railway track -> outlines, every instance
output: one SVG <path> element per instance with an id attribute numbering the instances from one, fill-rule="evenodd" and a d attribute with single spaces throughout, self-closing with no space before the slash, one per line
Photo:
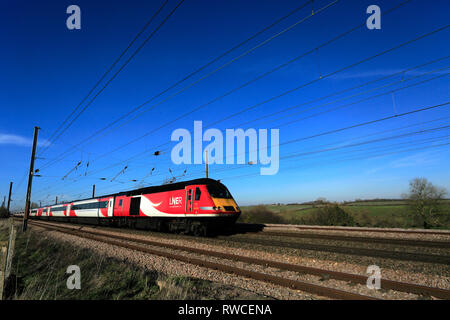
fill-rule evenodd
<path id="1" fill-rule="evenodd" d="M 446 230 L 403 230 L 387 228 L 377 228 L 355 227 L 336 227 L 314 226 L 307 226 L 289 225 L 285 225 L 267 224 L 262 226 L 265 228 L 281 228 L 302 230 L 325 231 L 330 231 L 353 232 L 362 232 L 385 233 L 406 234 L 429 235 L 439 235 L 450 236 L 450 232 Z"/>
<path id="2" fill-rule="evenodd" d="M 83 230 L 67 226 L 58 226 L 46 223 L 33 221 L 32 224 L 46 229 L 65 233 L 126 248 L 160 256 L 220 271 L 271 283 L 285 287 L 336 299 L 376 299 L 376 298 L 359 294 L 318 285 L 311 283 L 274 276 L 268 274 L 231 266 L 225 262 L 221 263 L 213 262 L 160 250 L 141 246 L 137 244 L 175 250 L 228 260 L 243 262 L 249 264 L 254 264 L 300 273 L 321 276 L 325 275 L 333 279 L 360 284 L 365 284 L 368 279 L 364 276 L 328 270 L 269 260 L 255 258 L 222 252 L 171 244 L 150 240 L 140 239 L 136 238 Z M 382 288 L 422 295 L 431 296 L 443 299 L 450 299 L 450 290 L 407 283 L 384 279 L 382 279 L 381 284 Z"/>
<path id="3" fill-rule="evenodd" d="M 270 239 L 269 238 L 261 239 L 263 238 L 243 237 L 244 236 L 226 237 L 220 236 L 218 239 L 239 243 L 250 243 L 264 246 L 268 246 L 286 248 L 317 251 L 370 257 L 379 258 L 384 258 L 405 261 L 410 261 L 450 265 L 450 256 L 446 256 L 430 254 L 412 252 L 388 250 L 384 249 L 365 248 L 349 246 L 308 243 L 303 243 Z"/>
<path id="4" fill-rule="evenodd" d="M 407 239 L 385 238 L 366 237 L 356 236 L 333 235 L 325 234 L 317 234 L 297 232 L 264 231 L 258 233 L 258 234 L 271 236 L 290 237 L 296 238 L 315 239 L 320 239 L 342 241 L 386 244 L 391 245 L 414 246 L 424 247 L 445 248 L 450 248 L 450 241 L 433 241 L 427 240 Z"/>

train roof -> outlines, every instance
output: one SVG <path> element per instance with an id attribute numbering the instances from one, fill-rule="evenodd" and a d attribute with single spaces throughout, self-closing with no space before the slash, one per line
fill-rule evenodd
<path id="1" fill-rule="evenodd" d="M 108 195 L 111 196 L 124 195 L 128 196 L 152 193 L 162 192 L 183 189 L 187 186 L 191 185 L 210 184 L 217 184 L 224 185 L 216 180 L 208 178 L 201 178 L 197 179 L 168 184 L 157 186 L 152 186 L 119 193 Z M 102 197 L 107 197 L 106 195 Z"/>
<path id="2" fill-rule="evenodd" d="M 129 196 L 161 192 L 178 190 L 183 189 L 187 186 L 191 185 L 210 184 L 214 184 L 224 186 L 220 181 L 209 178 L 200 178 L 196 179 L 174 183 L 156 186 L 151 186 L 122 192 L 104 195 L 93 197 L 95 198 L 89 198 L 74 200 L 58 204 L 43 206 L 40 208 L 48 207 L 59 206 L 73 202 L 83 201 L 92 199 L 96 199 L 114 196 L 122 196 L 124 195 Z"/>

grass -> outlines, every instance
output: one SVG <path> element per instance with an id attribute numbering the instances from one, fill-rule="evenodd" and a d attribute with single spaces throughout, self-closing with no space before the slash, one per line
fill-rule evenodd
<path id="1" fill-rule="evenodd" d="M 258 295 L 233 287 L 220 284 L 205 280 L 187 277 L 175 277 L 142 268 L 130 262 L 100 255 L 91 250 L 55 240 L 44 232 L 31 229 L 25 233 L 18 232 L 11 274 L 7 281 L 5 292 L 6 299 L 33 300 L 56 300 L 78 299 L 89 300 L 150 299 L 155 300 L 178 299 L 262 299 Z M 68 290 L 66 283 L 69 276 L 66 272 L 69 265 L 79 265 L 81 273 L 81 290 Z M 9 222 L 5 219 L 0 219 L 0 239 L 7 239 Z"/>
<path id="2" fill-rule="evenodd" d="M 354 226 L 369 227 L 415 228 L 413 227 L 423 227 L 415 221 L 411 215 L 409 209 L 404 200 L 375 200 L 371 201 L 363 200 L 353 202 L 349 203 L 339 204 L 340 208 L 353 218 L 353 222 Z M 278 204 L 271 205 L 247 206 L 242 208 L 242 214 L 239 221 L 251 223 L 273 223 L 296 224 L 312 224 L 323 225 L 328 222 L 322 218 L 327 215 L 322 213 L 326 205 L 301 204 L 292 204 L 288 205 Z M 450 201 L 447 200 L 443 202 L 441 211 L 439 215 L 439 224 L 433 228 L 450 229 Z M 346 225 L 350 222 L 348 219 L 340 223 L 336 221 L 334 225 Z M 270 219 L 265 218 L 270 216 Z"/>

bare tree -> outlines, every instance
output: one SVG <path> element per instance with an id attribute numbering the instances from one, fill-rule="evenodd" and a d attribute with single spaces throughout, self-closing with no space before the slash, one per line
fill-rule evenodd
<path id="1" fill-rule="evenodd" d="M 438 213 L 440 205 L 444 197 L 447 193 L 446 189 L 435 186 L 425 178 L 416 178 L 411 180 L 409 184 L 410 185 L 409 194 L 402 196 L 407 199 L 410 207 L 415 218 L 422 224 L 424 228 L 428 228 L 436 223 L 436 213 Z"/>

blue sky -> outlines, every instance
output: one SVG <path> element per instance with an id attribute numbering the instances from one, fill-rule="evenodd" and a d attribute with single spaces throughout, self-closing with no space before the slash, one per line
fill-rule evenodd
<path id="1" fill-rule="evenodd" d="M 202 120 L 205 126 L 298 86 L 304 87 L 214 125 L 218 129 L 239 128 L 241 124 L 293 106 L 300 107 L 248 124 L 242 128 L 280 129 L 280 142 L 312 135 L 447 102 L 449 98 L 449 79 L 450 29 L 446 29 L 332 75 L 327 75 L 391 48 L 447 25 L 450 5 L 447 1 L 412 0 L 390 13 L 384 13 L 404 1 L 314 1 L 313 9 L 327 8 L 310 18 L 311 3 L 141 109 L 153 108 L 107 134 L 75 148 L 82 140 L 286 14 L 307 1 L 192 1 L 186 0 L 154 36 L 86 110 L 36 162 L 42 176 L 34 178 L 32 200 L 50 202 L 57 196 L 66 200 L 89 196 L 92 184 L 96 184 L 97 193 L 102 194 L 131 189 L 144 177 L 143 185 L 158 184 L 171 177 L 170 168 L 178 180 L 202 177 L 202 165 L 174 165 L 170 159 L 170 150 L 174 143 L 157 148 L 170 140 L 171 132 L 179 127 L 193 131 L 193 120 Z M 14 206 L 22 206 L 25 195 L 33 127 L 40 126 L 38 153 L 42 151 L 52 134 L 84 97 L 162 3 L 162 1 L 3 1 L 0 5 L 0 32 L 2 39 L 0 85 L 2 115 L 0 123 L 0 148 L 1 152 L 0 195 L 7 195 L 10 181 L 14 181 Z M 441 107 L 335 133 L 280 146 L 280 170 L 275 176 L 260 176 L 258 166 L 235 166 L 211 165 L 211 177 L 224 181 L 240 204 L 307 201 L 322 197 L 337 201 L 381 197 L 396 198 L 407 191 L 409 179 L 420 176 L 450 190 L 449 154 L 450 130 L 450 106 Z M 369 30 L 364 26 L 195 112 L 190 111 L 365 22 L 367 7 L 373 3 L 381 7 L 381 30 Z M 378 142 L 287 159 L 283 156 L 420 131 L 424 132 Z M 81 30 L 68 30 L 66 9 L 71 3 L 81 7 Z M 155 21 L 124 57 L 123 62 L 178 2 L 170 0 Z M 204 79 L 205 75 L 303 19 L 304 21 Z M 188 115 L 134 142 L 129 142 L 186 113 Z M 45 165 L 66 151 L 66 157 L 52 165 Z M 358 85 L 362 87 L 337 95 L 332 94 Z M 81 165 L 62 180 L 65 175 L 81 161 Z M 164 151 L 158 157 L 152 154 L 157 150 Z M 126 166 L 125 172 L 110 182 Z M 403 70 L 422 65 L 403 74 Z M 150 151 L 128 161 L 145 150 Z"/>

